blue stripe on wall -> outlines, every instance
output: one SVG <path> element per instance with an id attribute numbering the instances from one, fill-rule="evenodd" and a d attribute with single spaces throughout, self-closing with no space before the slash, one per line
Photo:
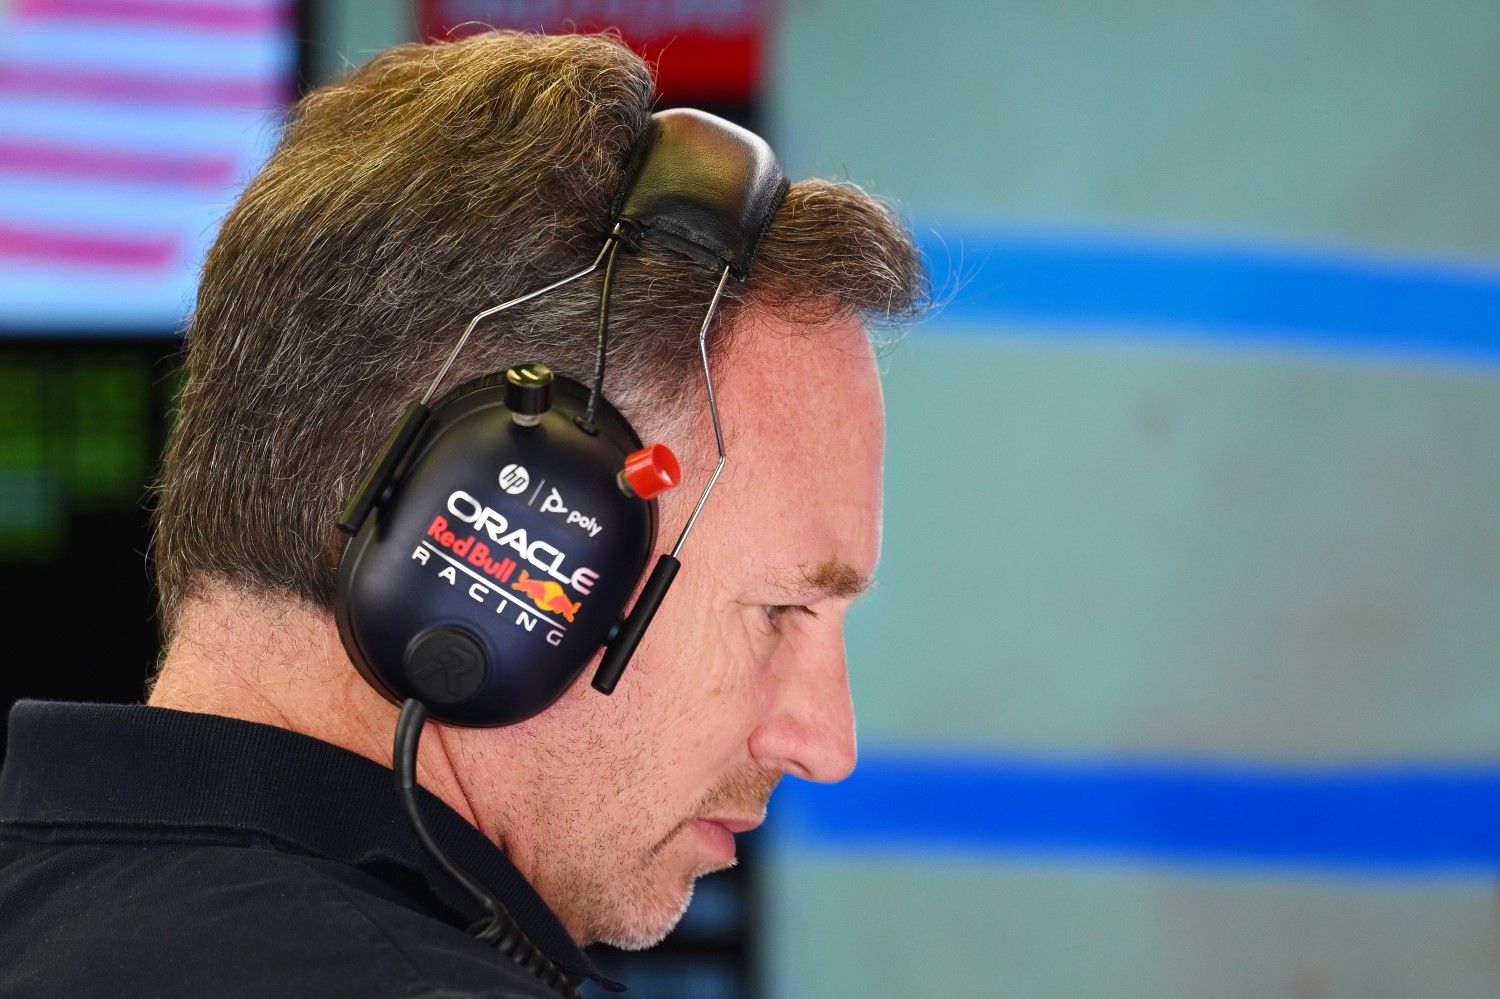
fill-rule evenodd
<path id="1" fill-rule="evenodd" d="M 1500 874 L 1500 767 L 1267 768 L 1233 765 L 1060 761 L 1023 758 L 951 759 L 866 753 L 850 780 L 830 788 L 787 780 L 773 802 L 770 835 L 799 846 L 839 850 L 975 851 L 1000 855 L 1046 855 L 1207 865 L 1343 869 L 1396 873 L 1490 875 Z"/>
<path id="2" fill-rule="evenodd" d="M 1083 326 L 1123 333 L 1143 331 L 1327 349 L 1427 354 L 1494 361 L 1500 358 L 1500 269 L 1448 267 L 1215 244 L 1159 243 L 1007 231 L 950 229 L 924 231 L 923 246 L 940 300 L 949 299 L 938 317 L 961 322 Z"/>

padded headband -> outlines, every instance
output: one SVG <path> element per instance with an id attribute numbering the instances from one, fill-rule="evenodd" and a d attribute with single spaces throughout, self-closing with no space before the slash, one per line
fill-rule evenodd
<path id="1" fill-rule="evenodd" d="M 622 224 L 631 243 L 653 237 L 717 273 L 728 266 L 735 279 L 744 280 L 750 272 L 752 261 L 790 186 L 768 144 L 750 131 L 708 114 L 687 108 L 658 112 L 634 147 L 612 209 L 612 222 Z"/>

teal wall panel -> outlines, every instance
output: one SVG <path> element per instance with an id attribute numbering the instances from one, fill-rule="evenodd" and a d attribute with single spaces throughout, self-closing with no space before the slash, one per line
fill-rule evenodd
<path id="1" fill-rule="evenodd" d="M 1235 247 L 1268 261 L 1333 260 L 1379 285 L 1399 274 L 1477 274 L 1484 310 L 1500 266 L 1500 6 L 1477 2 L 1089 3 L 911 4 L 825 0 L 781 6 L 769 128 L 792 173 L 847 177 L 898 201 L 941 256 L 949 307 L 890 350 L 883 362 L 889 414 L 885 548 L 877 589 L 851 612 L 848 641 L 861 740 L 871 757 L 1187 768 L 1251 767 L 1284 775 L 1381 773 L 1398 789 L 1402 766 L 1477 776 L 1468 827 L 1490 828 L 1500 756 L 1500 447 L 1500 331 L 1489 311 L 1451 311 L 1434 285 L 1428 326 L 1419 287 L 1396 314 L 1359 291 L 1339 299 L 1314 288 L 1163 284 L 1162 307 L 1109 312 L 1108 253 L 1170 246 L 1191 264 Z M 771 811 L 766 973 L 771 996 L 1344 997 L 1500 995 L 1499 868 L 1354 869 L 1337 862 L 1213 861 L 1185 850 L 1150 857 L 1059 842 L 1024 845 L 1003 828 L 981 849 L 935 835 L 902 845 L 864 810 L 815 837 L 798 811 L 825 789 L 795 788 Z M 1103 254 L 1104 275 L 1075 274 L 1074 309 L 998 307 L 1040 301 L 967 253 L 1017 236 Z M 1375 811 L 1337 818 L 1400 844 L 1444 839 L 1435 818 Z M 1257 313 L 1214 298 L 1232 292 L 1287 295 L 1268 310 L 1286 324 L 1239 321 Z M 1198 832 L 1191 807 L 1136 818 L 1187 842 Z M 1007 802 L 973 799 L 974 809 L 1005 819 Z M 1279 819 L 1247 809 L 1245 829 Z"/>
<path id="2" fill-rule="evenodd" d="M 1500 200 L 1492 196 L 1499 159 L 1500 6 L 1481 0 L 1443 0 L 1418 7 L 1398 0 L 1241 3 L 1164 0 L 1125 5 L 1081 0 L 915 4 L 885 0 L 783 3 L 771 97 L 776 143 L 793 172 L 849 176 L 929 213 L 997 214 L 1060 224 L 1248 234 L 1280 241 L 1353 243 L 1403 252 L 1500 257 Z"/>
<path id="3" fill-rule="evenodd" d="M 1500 378 L 1464 369 L 1152 345 L 947 329 L 917 332 L 884 358 L 888 413 L 887 522 L 878 589 L 852 611 L 849 644 L 862 735 L 867 741 L 1036 747 L 1068 751 L 1186 752 L 1273 758 L 1484 755 L 1500 744 L 1500 520 L 1490 514 L 1499 492 Z"/>

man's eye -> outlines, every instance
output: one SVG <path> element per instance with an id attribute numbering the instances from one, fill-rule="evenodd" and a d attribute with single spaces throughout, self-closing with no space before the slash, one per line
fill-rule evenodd
<path id="1" fill-rule="evenodd" d="M 774 626 L 778 626 L 782 618 L 790 614 L 796 614 L 817 617 L 816 612 L 806 605 L 763 605 L 763 609 L 769 622 Z"/>

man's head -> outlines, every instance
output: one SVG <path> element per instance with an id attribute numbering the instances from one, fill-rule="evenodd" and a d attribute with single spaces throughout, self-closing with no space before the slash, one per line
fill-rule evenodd
<path id="1" fill-rule="evenodd" d="M 487 35 L 454 44 L 393 50 L 299 104 L 279 148 L 230 214 L 206 263 L 189 338 L 187 387 L 163 471 L 155 548 L 164 627 L 172 637 L 188 616 L 222 592 L 306 608 L 330 630 L 340 509 L 401 411 L 430 380 L 472 314 L 585 267 L 596 255 L 627 154 L 649 121 L 652 87 L 647 68 L 612 38 Z M 917 304 L 921 271 L 907 234 L 884 207 L 851 187 L 811 181 L 793 186 L 766 237 L 750 281 L 732 287 L 711 339 L 731 463 L 686 551 L 682 575 L 615 697 L 603 698 L 581 683 L 539 717 L 505 730 L 442 730 L 455 789 L 479 827 L 503 843 L 577 936 L 644 945 L 671 927 L 695 873 L 727 861 L 723 836 L 756 816 L 781 772 L 832 781 L 853 766 L 852 722 L 844 676 L 840 615 L 878 556 L 880 393 L 860 319 L 903 317 Z M 611 297 L 611 360 L 605 392 L 647 438 L 667 441 L 683 456 L 686 488 L 662 503 L 663 534 L 675 537 L 713 463 L 695 341 L 714 277 L 676 252 L 650 248 L 621 258 Z M 448 381 L 451 385 L 531 359 L 583 380 L 592 368 L 597 275 L 482 326 Z M 287 678 L 283 698 L 319 698 L 321 687 Z"/>
<path id="2" fill-rule="evenodd" d="M 854 727 L 844 658 L 843 619 L 851 601 L 868 585 L 878 559 L 883 424 L 879 382 L 863 329 L 852 317 L 812 330 L 769 316 L 750 318 L 716 388 L 731 440 L 726 471 L 684 553 L 682 574 L 615 695 L 605 699 L 582 683 L 552 708 L 522 726 L 530 756 L 548 760 L 532 787 L 532 814 L 547 831 L 531 876 L 544 895 L 592 936 L 621 945 L 648 946 L 672 927 L 687 901 L 692 877 L 733 861 L 732 834 L 757 825 L 776 780 L 785 773 L 811 780 L 839 781 L 854 767 Z M 684 489 L 663 510 L 668 523 L 680 524 L 697 496 Z M 703 459 L 683 469 L 688 482 L 702 482 L 713 466 Z"/>

